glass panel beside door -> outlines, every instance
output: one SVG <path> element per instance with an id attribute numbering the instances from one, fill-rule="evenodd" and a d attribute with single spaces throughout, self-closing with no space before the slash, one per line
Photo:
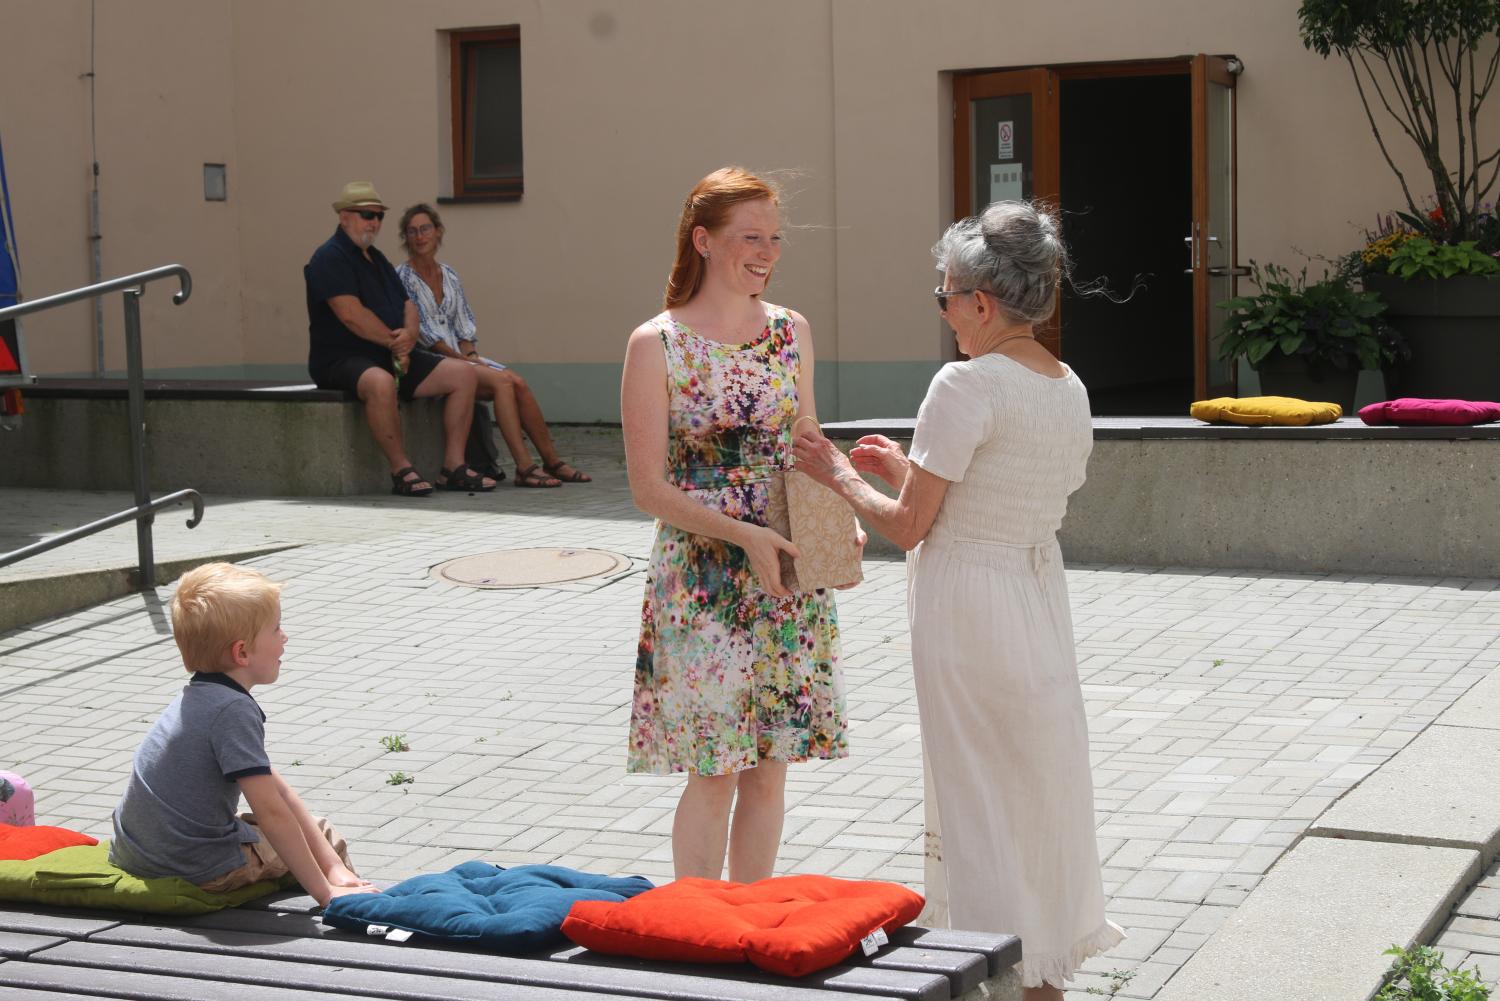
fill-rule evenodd
<path id="1" fill-rule="evenodd" d="M 1235 224 L 1233 170 L 1234 160 L 1233 137 L 1233 88 L 1209 80 L 1207 97 L 1207 171 L 1210 229 L 1204 250 L 1208 264 L 1209 301 L 1212 307 L 1209 317 L 1208 383 L 1211 390 L 1232 387 L 1236 381 L 1232 362 L 1221 358 L 1225 314 L 1219 305 L 1235 295 Z"/>
<path id="2" fill-rule="evenodd" d="M 1035 187 L 1035 161 L 1033 145 L 1033 112 L 1031 94 L 1012 94 L 973 100 L 970 139 L 972 162 L 970 202 L 975 213 L 994 201 L 1030 199 Z"/>

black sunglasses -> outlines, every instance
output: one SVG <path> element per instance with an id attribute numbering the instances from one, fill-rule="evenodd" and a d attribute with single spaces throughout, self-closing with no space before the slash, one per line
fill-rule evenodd
<path id="1" fill-rule="evenodd" d="M 940 287 L 933 290 L 933 295 L 936 300 L 941 313 L 946 313 L 947 305 L 947 300 L 951 297 L 971 294 L 980 291 L 979 289 L 953 290 L 946 290 Z"/>
<path id="2" fill-rule="evenodd" d="M 384 211 L 368 210 L 355 210 L 360 218 L 365 221 L 376 220 L 383 220 L 386 214 Z"/>

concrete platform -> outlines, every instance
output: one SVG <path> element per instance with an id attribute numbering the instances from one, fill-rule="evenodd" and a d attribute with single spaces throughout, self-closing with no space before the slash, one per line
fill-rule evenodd
<path id="1" fill-rule="evenodd" d="M 1445 726 L 1478 728 L 1492 730 L 1500 730 L 1500 671 L 1482 680 L 1456 702 L 1440 719 Z"/>
<path id="2" fill-rule="evenodd" d="M 1378 842 L 1307 838 L 1285 856 L 1227 921 L 1158 992 L 1154 1001 L 1365 1001 L 1372 996 L 1389 961 L 1382 953 L 1393 943 L 1429 942 L 1465 888 L 1480 874 L 1477 851 Z"/>
<path id="3" fill-rule="evenodd" d="M 1314 427 L 1267 428 L 1214 425 L 1178 417 L 1094 418 L 1095 443 L 1084 486 L 1072 496 L 1059 539 L 1069 561 L 1196 567 L 1227 566 L 1285 571 L 1482 577 L 1500 568 L 1500 522 L 1490 512 L 1500 509 L 1500 424 L 1452 428 L 1370 427 L 1351 419 Z M 860 436 L 879 432 L 909 447 L 914 420 L 841 422 L 825 425 L 825 433 L 847 449 Z M 876 539 L 874 551 L 885 552 L 890 545 Z"/>
<path id="4" fill-rule="evenodd" d="M 292 543 L 252 563 L 288 585 L 283 600 L 291 643 L 282 679 L 262 695 L 274 757 L 312 809 L 336 819 L 366 876 L 388 881 L 482 857 L 507 865 L 535 862 L 666 879 L 680 778 L 621 776 L 643 582 L 637 573 L 596 588 L 471 591 L 431 577 L 433 563 L 478 552 L 540 546 L 596 547 L 644 559 L 652 539 L 652 522 L 633 508 L 615 431 L 566 427 L 558 444 L 597 480 L 592 484 L 476 495 L 282 499 L 209 496 L 205 522 L 192 532 L 164 513 L 156 540 L 162 560 Z M 1117 969 L 1135 975 L 1116 997 L 1153 999 L 1249 898 L 1321 813 L 1459 701 L 1478 699 L 1476 683 L 1500 670 L 1500 581 L 1179 569 L 1070 563 L 1067 573 L 1089 729 L 1107 911 L 1131 937 L 1081 970 L 1067 1001 L 1093 1001 Z M 0 708 L 9 767 L 33 780 L 46 821 L 103 835 L 140 734 L 183 682 L 163 613 L 170 586 L 128 597 L 0 635 Z M 779 870 L 922 883 L 922 767 L 905 624 L 905 567 L 871 559 L 864 585 L 837 596 L 853 729 L 851 758 L 793 769 Z M 0 489 L 0 544 L 20 545 L 128 504 L 122 495 Z M 1455 962 L 1471 954 L 1489 977 L 1500 969 L 1482 946 L 1500 940 L 1500 872 L 1491 872 L 1455 910 L 1447 949 Z M 133 563 L 133 531 L 126 526 L 41 556 L 21 568 L 65 572 Z M 1316 945 L 1341 962 L 1366 945 L 1325 936 Z M 73 929 L 31 925 L 17 933 L 73 938 Z M 404 733 L 413 749 L 392 755 L 378 739 Z M 398 788 L 386 779 L 398 767 L 416 779 Z M 1266 953 L 1255 977 L 1279 959 Z"/>
<path id="5" fill-rule="evenodd" d="M 1325 812 L 1308 831 L 1311 837 L 1346 838 L 1463 848 L 1478 852 L 1487 866 L 1500 851 L 1500 730 L 1450 726 L 1444 721 L 1429 728 Z"/>
<path id="6" fill-rule="evenodd" d="M 190 486 L 201 491 L 245 496 L 336 496 L 389 492 L 388 466 L 371 438 L 360 403 L 344 401 L 338 394 L 284 398 L 268 391 L 257 397 L 226 399 L 147 396 L 146 413 L 148 436 L 148 480 L 157 494 Z M 21 429 L 0 436 L 0 486 L 80 490 L 130 489 L 130 451 L 125 399 L 115 398 L 28 396 Z M 416 467 L 428 477 L 437 477 L 442 455 L 440 401 L 422 399 L 401 404 L 403 439 Z"/>

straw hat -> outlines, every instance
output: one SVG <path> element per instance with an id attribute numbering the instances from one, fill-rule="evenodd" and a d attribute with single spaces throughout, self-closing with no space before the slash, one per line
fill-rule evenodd
<path id="1" fill-rule="evenodd" d="M 372 183 L 367 181 L 351 181 L 344 185 L 339 198 L 333 204 L 333 208 L 338 211 L 366 208 L 377 208 L 383 210 L 388 208 L 374 188 Z"/>

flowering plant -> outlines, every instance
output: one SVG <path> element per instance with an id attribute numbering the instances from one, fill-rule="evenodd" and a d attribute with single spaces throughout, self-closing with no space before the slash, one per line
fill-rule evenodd
<path id="1" fill-rule="evenodd" d="M 1439 206 L 1419 217 L 1399 212 L 1378 217 L 1375 230 L 1365 230 L 1365 245 L 1337 262 L 1339 274 L 1351 279 L 1373 274 L 1388 274 L 1401 278 L 1430 278 L 1500 274 L 1500 222 L 1489 203 L 1484 203 L 1475 221 L 1473 239 L 1455 239 Z"/>

